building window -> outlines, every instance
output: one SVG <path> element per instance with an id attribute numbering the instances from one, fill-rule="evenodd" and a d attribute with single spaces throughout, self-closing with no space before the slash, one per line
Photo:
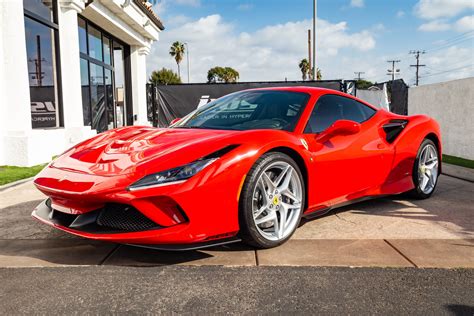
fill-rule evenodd
<path id="1" fill-rule="evenodd" d="M 59 61 L 59 45 L 57 15 L 57 1 L 29 0 L 23 0 L 25 20 L 25 29 L 29 80 L 31 103 L 32 128 L 52 128 L 62 126 L 62 108 L 59 85 L 60 80 Z"/>
<path id="2" fill-rule="evenodd" d="M 129 114 L 126 105 L 131 105 L 126 99 L 125 88 L 129 82 L 129 74 L 124 72 L 126 57 L 125 51 L 130 48 L 123 43 L 83 18 L 79 16 L 78 21 L 79 42 L 81 63 L 81 76 L 84 124 L 91 127 L 99 132 L 118 127 L 124 126 L 127 121 L 127 115 L 131 115 L 131 110 Z"/>

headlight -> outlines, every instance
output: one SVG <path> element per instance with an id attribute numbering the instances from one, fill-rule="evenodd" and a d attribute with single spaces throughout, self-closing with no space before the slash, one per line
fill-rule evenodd
<path id="1" fill-rule="evenodd" d="M 157 186 L 170 183 L 177 182 L 181 182 L 190 178 L 219 158 L 209 158 L 207 159 L 201 159 L 185 165 L 180 167 L 175 168 L 164 171 L 146 176 L 128 187 L 129 190 L 135 190 L 147 188 L 151 186 Z"/>

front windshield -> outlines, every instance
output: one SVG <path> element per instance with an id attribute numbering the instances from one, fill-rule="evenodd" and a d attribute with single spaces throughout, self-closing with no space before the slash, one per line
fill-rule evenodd
<path id="1" fill-rule="evenodd" d="M 291 131 L 294 129 L 300 115 L 309 99 L 309 94 L 299 92 L 268 90 L 256 90 L 254 91 L 246 91 L 234 93 L 213 101 L 194 111 L 172 126 L 174 128 L 192 128 L 234 130 L 273 129 Z"/>

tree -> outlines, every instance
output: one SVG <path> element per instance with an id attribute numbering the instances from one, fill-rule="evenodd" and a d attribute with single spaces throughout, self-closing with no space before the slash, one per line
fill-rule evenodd
<path id="1" fill-rule="evenodd" d="M 375 85 L 370 81 L 360 79 L 362 80 L 356 80 L 356 88 L 359 89 L 367 89 L 372 86 Z"/>
<path id="2" fill-rule="evenodd" d="M 153 84 L 159 84 L 163 85 L 172 84 L 180 84 L 181 80 L 177 74 L 170 69 L 163 68 L 160 70 L 156 70 L 152 72 L 150 77 L 149 82 Z"/>
<path id="3" fill-rule="evenodd" d="M 317 68 L 317 72 L 316 77 L 317 75 L 317 80 L 322 80 L 322 73 L 320 69 L 321 68 Z"/>
<path id="4" fill-rule="evenodd" d="M 302 74 L 302 78 L 304 82 L 308 77 L 310 70 L 310 66 L 308 60 L 305 58 L 301 60 L 299 64 L 299 67 Z"/>
<path id="5" fill-rule="evenodd" d="M 230 67 L 221 67 L 217 66 L 210 69 L 209 68 L 207 79 L 208 77 L 208 83 L 216 83 L 220 82 L 229 83 L 236 83 L 240 75 L 239 72 L 234 69 Z"/>
<path id="6" fill-rule="evenodd" d="M 185 51 L 185 45 L 182 43 L 178 41 L 176 41 L 171 45 L 169 53 L 175 60 L 177 64 L 179 78 L 181 78 L 180 73 L 180 64 L 184 57 Z"/>
<path id="7" fill-rule="evenodd" d="M 316 78 L 317 76 L 316 80 L 322 80 L 322 73 L 320 69 L 321 68 L 317 68 Z M 312 76 L 313 72 L 314 66 L 308 76 L 310 80 L 311 79 L 312 81 L 313 74 Z"/>

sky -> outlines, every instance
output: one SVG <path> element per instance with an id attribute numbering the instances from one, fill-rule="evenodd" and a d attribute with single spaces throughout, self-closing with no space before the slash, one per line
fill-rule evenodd
<path id="1" fill-rule="evenodd" d="M 391 79 L 386 70 L 392 67 L 386 60 L 401 60 L 396 66 L 400 71 L 399 77 L 412 86 L 415 81 L 415 68 L 409 66 L 416 63 L 414 55 L 408 53 L 412 50 L 426 51 L 420 57 L 420 63 L 427 66 L 420 68 L 420 85 L 474 76 L 474 0 L 317 0 L 317 62 L 325 80 L 338 79 L 354 79 L 354 72 L 364 72 L 361 77 L 377 83 Z M 147 59 L 147 73 L 164 67 L 177 71 L 176 61 L 168 54 L 172 41 L 188 42 L 190 62 L 190 82 L 206 82 L 207 70 L 215 66 L 229 66 L 240 72 L 240 81 L 270 81 L 301 80 L 301 73 L 298 67 L 299 61 L 308 55 L 307 32 L 312 26 L 312 0 L 158 0 L 154 7 L 166 28 L 160 35 L 160 40 L 154 43 Z M 186 57 L 181 64 L 182 81 L 187 82 Z"/>

